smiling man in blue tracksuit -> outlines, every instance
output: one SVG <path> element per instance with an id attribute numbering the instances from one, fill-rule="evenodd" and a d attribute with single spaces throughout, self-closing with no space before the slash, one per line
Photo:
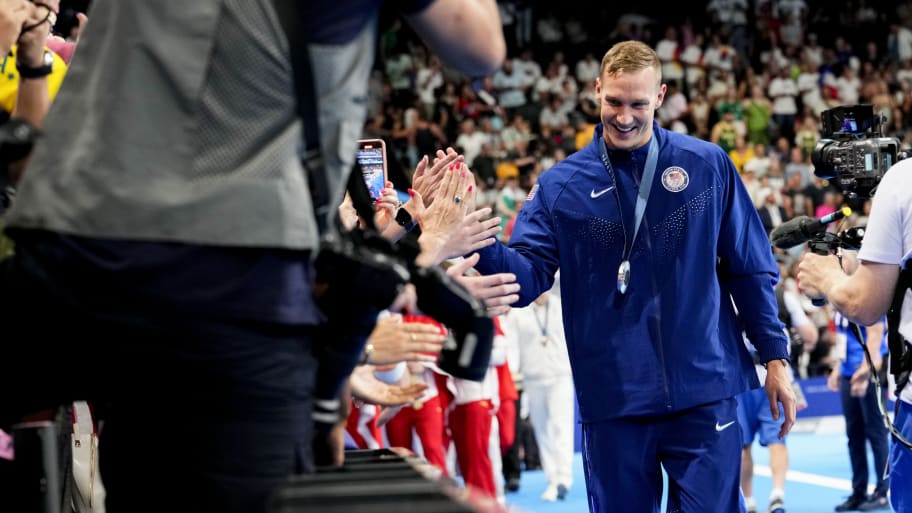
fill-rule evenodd
<path id="1" fill-rule="evenodd" d="M 561 268 L 564 324 L 583 425 L 583 453 L 591 512 L 658 512 L 662 493 L 662 467 L 669 476 L 668 511 L 694 513 L 743 511 L 739 491 L 741 439 L 733 395 L 760 386 L 734 319 L 733 298 L 746 325 L 745 330 L 769 369 L 766 385 L 775 418 L 786 416 L 780 437 L 789 431 L 795 419 L 795 400 L 787 369 L 787 342 L 778 319 L 774 285 L 779 274 L 761 221 L 729 157 L 716 145 L 660 128 L 652 119 L 666 92 L 654 50 L 637 41 L 616 44 L 604 57 L 596 87 L 602 114 L 593 142 L 541 175 L 518 217 L 509 246 L 496 244 L 484 249 L 477 268 L 484 273 L 507 271 L 515 273 L 522 287 L 520 304 L 528 304 L 551 286 L 555 272 Z"/>

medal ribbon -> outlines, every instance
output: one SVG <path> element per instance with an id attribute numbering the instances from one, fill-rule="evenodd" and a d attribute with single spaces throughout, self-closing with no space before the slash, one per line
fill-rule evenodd
<path id="1" fill-rule="evenodd" d="M 650 142 L 642 179 L 639 186 L 637 202 L 635 208 L 635 220 L 633 236 L 629 245 L 627 243 L 625 230 L 625 245 L 623 259 L 620 269 L 626 270 L 627 280 L 623 283 L 619 280 L 618 287 L 622 294 L 626 291 L 627 281 L 629 277 L 629 260 L 645 211 L 651 190 L 657 163 L 657 156 L 658 152 L 655 133 Z M 617 181 L 614 177 L 613 170 L 608 156 L 606 144 L 604 140 L 600 146 L 600 155 L 603 163 L 617 186 Z M 618 202 L 620 216 L 620 203 Z"/>

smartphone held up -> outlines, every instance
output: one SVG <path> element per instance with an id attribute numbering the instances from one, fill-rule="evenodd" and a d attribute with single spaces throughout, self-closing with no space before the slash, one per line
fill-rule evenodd
<path id="1" fill-rule="evenodd" d="M 378 199 L 382 196 L 382 192 L 387 180 L 387 158 L 385 142 L 381 139 L 362 139 L 358 141 L 357 161 L 372 199 Z"/>

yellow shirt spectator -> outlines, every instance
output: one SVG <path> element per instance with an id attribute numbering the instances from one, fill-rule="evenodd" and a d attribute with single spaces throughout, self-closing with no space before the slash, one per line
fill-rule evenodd
<path id="1" fill-rule="evenodd" d="M 584 129 L 577 131 L 575 141 L 575 145 L 577 152 L 583 148 L 591 142 L 594 136 L 595 126 L 597 125 L 590 123 L 586 123 Z"/>
<path id="2" fill-rule="evenodd" d="M 511 161 L 507 160 L 501 162 L 496 169 L 496 177 L 500 180 L 505 180 L 510 177 L 519 177 L 519 169 L 515 163 Z"/>
<path id="3" fill-rule="evenodd" d="M 756 156 L 752 146 L 747 145 L 744 137 L 740 135 L 737 135 L 735 147 L 731 150 L 728 153 L 739 174 L 743 174 L 744 170 L 744 164 Z"/>

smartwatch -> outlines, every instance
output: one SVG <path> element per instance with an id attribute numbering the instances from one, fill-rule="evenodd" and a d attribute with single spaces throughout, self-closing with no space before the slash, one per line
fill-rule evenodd
<path id="1" fill-rule="evenodd" d="M 777 360 L 782 362 L 785 367 L 790 367 L 791 363 L 788 359 L 783 358 L 779 358 L 777 359 L 771 360 L 769 361 L 773 361 Z M 769 362 L 766 362 L 762 364 L 766 369 Z"/>
<path id="2" fill-rule="evenodd" d="M 44 50 L 43 61 L 41 65 L 32 67 L 24 65 L 19 59 L 18 53 L 17 56 L 16 67 L 20 77 L 24 79 L 42 78 L 51 74 L 53 70 L 54 57 L 52 52 L 48 50 Z"/>
<path id="3" fill-rule="evenodd" d="M 417 224 L 417 223 L 412 217 L 410 213 L 404 208 L 400 207 L 397 211 L 395 218 L 396 222 L 401 226 L 407 231 L 411 231 Z"/>

